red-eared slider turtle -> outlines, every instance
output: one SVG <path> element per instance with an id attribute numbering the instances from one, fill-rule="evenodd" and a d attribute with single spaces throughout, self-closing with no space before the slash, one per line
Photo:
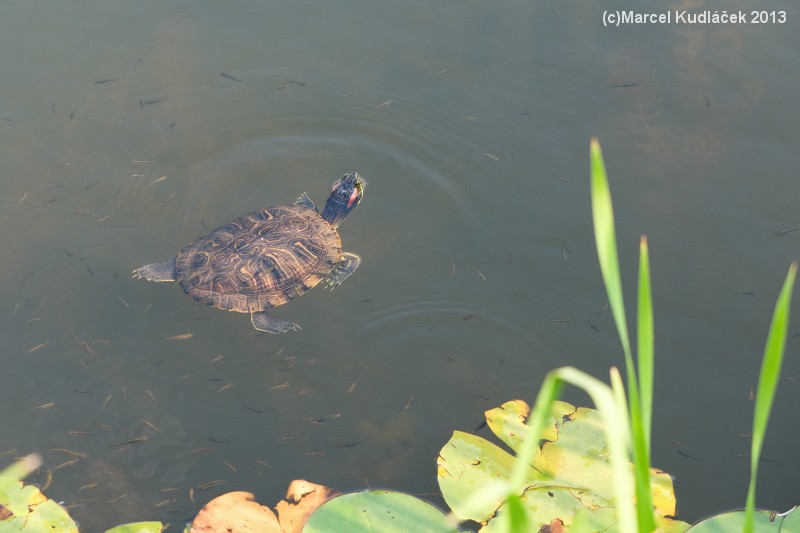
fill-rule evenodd
<path id="1" fill-rule="evenodd" d="M 361 261 L 358 255 L 342 251 L 340 238 L 336 228 L 363 197 L 366 183 L 356 171 L 337 179 L 321 215 L 305 192 L 291 205 L 282 205 L 255 211 L 216 229 L 180 250 L 177 256 L 168 262 L 148 264 L 133 270 L 133 277 L 159 282 L 178 281 L 185 292 L 196 300 L 221 309 L 251 314 L 252 325 L 258 330 L 271 333 L 282 333 L 300 328 L 297 324 L 269 317 L 267 310 L 286 303 L 324 281 L 331 290 L 340 284 L 355 271 Z"/>

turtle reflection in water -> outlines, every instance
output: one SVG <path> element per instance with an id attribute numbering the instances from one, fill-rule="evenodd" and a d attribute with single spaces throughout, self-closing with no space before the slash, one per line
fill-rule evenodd
<path id="1" fill-rule="evenodd" d="M 216 229 L 180 250 L 176 257 L 167 262 L 148 264 L 133 270 L 133 277 L 159 282 L 177 281 L 186 293 L 198 301 L 221 309 L 250 314 L 253 326 L 258 330 L 275 334 L 300 329 L 297 324 L 271 317 L 266 311 L 291 300 L 324 281 L 329 289 L 335 288 L 354 272 L 361 262 L 359 255 L 342 251 L 340 238 L 336 228 L 363 198 L 366 183 L 356 171 L 337 179 L 321 215 L 305 192 L 291 205 L 282 205 L 255 211 Z"/>

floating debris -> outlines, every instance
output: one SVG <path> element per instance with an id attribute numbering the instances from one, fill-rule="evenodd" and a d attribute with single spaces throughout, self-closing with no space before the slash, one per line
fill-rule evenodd
<path id="1" fill-rule="evenodd" d="M 82 486 L 75 492 L 79 492 L 78 493 L 86 489 L 91 489 L 95 488 L 99 486 L 99 482 L 93 482 Z"/>
<path id="2" fill-rule="evenodd" d="M 31 353 L 39 350 L 49 345 L 49 341 L 45 341 L 47 342 L 41 343 L 26 350 L 26 353 Z"/>
<path id="3" fill-rule="evenodd" d="M 337 444 L 335 443 L 330 445 L 333 447 L 338 448 L 345 448 L 352 447 L 356 446 L 365 440 L 370 435 L 366 435 L 355 441 L 353 441 Z"/>
<path id="4" fill-rule="evenodd" d="M 485 307 L 481 312 L 474 313 L 464 316 L 463 319 L 465 321 L 469 321 L 479 317 L 480 316 L 487 311 Z"/>
<path id="5" fill-rule="evenodd" d="M 49 488 L 52 482 L 53 477 L 53 473 L 51 469 L 46 470 L 46 478 L 44 484 L 40 487 L 40 491 L 44 492 L 45 491 Z"/>
<path id="6" fill-rule="evenodd" d="M 216 480 L 205 483 L 198 485 L 197 492 L 201 492 L 206 491 L 221 485 L 225 483 L 225 480 Z"/>
<path id="7" fill-rule="evenodd" d="M 89 437 L 96 437 L 97 435 L 96 433 L 80 430 L 68 430 L 67 433 L 72 436 Z"/>
<path id="8" fill-rule="evenodd" d="M 274 408 L 263 409 L 259 409 L 251 406 L 246 405 L 242 405 L 242 407 L 254 413 L 258 414 L 262 414 L 268 410 L 274 410 Z"/>
<path id="9" fill-rule="evenodd" d="M 160 428 L 159 430 L 155 425 L 144 419 L 142 419 L 141 422 L 153 430 L 157 432 L 160 432 Z"/>
<path id="10" fill-rule="evenodd" d="M 130 439 L 110 444 L 111 447 L 118 447 L 141 443 L 147 441 L 147 436 L 143 434 L 143 436 Z"/>
<path id="11" fill-rule="evenodd" d="M 124 308 L 129 308 L 129 303 L 120 296 L 112 292 L 111 294 L 122 304 Z"/>
<path id="12" fill-rule="evenodd" d="M 189 453 L 194 454 L 201 454 L 208 453 L 214 451 L 214 447 L 200 447 L 202 448 L 198 448 L 190 450 L 189 449 Z"/>
<path id="13" fill-rule="evenodd" d="M 56 470 L 64 468 L 75 464 L 81 460 L 77 458 L 73 458 L 66 461 L 52 468 L 52 470 Z"/>
<path id="14" fill-rule="evenodd" d="M 409 410 L 411 407 L 412 402 L 414 399 L 414 395 L 412 394 L 406 403 L 403 408 L 405 410 Z"/>
<path id="15" fill-rule="evenodd" d="M 267 393 L 268 392 L 275 390 L 281 390 L 289 387 L 290 383 L 288 381 L 282 384 L 276 385 L 267 389 Z"/>
<path id="16" fill-rule="evenodd" d="M 234 386 L 233 385 L 232 383 L 227 383 L 218 389 L 215 394 L 218 394 L 230 389 Z"/>
<path id="17" fill-rule="evenodd" d="M 230 79 L 230 80 L 242 83 L 244 81 L 224 72 L 220 72 L 220 75 L 225 78 Z"/>
<path id="18" fill-rule="evenodd" d="M 789 227 L 784 229 L 778 230 L 774 232 L 776 236 L 780 236 L 794 231 L 800 230 L 800 226 L 796 226 L 792 227 Z"/>
<path id="19" fill-rule="evenodd" d="M 186 333 L 185 333 L 166 338 L 165 340 L 170 341 L 181 341 L 189 339 L 193 337 L 193 334 L 190 332 Z"/>

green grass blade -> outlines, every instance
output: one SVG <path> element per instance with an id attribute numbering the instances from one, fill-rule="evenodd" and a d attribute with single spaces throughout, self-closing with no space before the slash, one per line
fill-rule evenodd
<path id="1" fill-rule="evenodd" d="M 528 464 L 526 459 L 522 460 L 518 458 L 530 458 L 534 456 L 534 451 L 537 446 L 546 421 L 550 415 L 553 402 L 558 398 L 563 387 L 563 382 L 553 376 L 554 371 L 550 371 L 546 376 L 538 395 L 535 403 L 526 423 L 528 430 L 522 445 L 519 450 L 509 480 L 510 493 L 521 494 L 525 487 L 526 473 Z"/>
<path id="2" fill-rule="evenodd" d="M 527 513 L 527 511 L 522 503 L 519 494 L 510 494 L 506 501 L 508 512 L 508 519 L 509 533 L 529 533 L 531 530 Z"/>
<path id="3" fill-rule="evenodd" d="M 619 531 L 623 533 L 636 533 L 643 530 L 637 525 L 637 515 L 633 505 L 635 484 L 630 475 L 630 467 L 628 449 L 631 438 L 627 412 L 624 400 L 624 391 L 616 368 L 611 371 L 612 388 L 591 376 L 571 367 L 563 367 L 550 372 L 559 379 L 581 388 L 589 394 L 602 418 L 609 456 L 613 469 L 613 479 L 611 480 L 615 490 L 615 506 L 617 513 Z"/>
<path id="4" fill-rule="evenodd" d="M 648 245 L 646 236 L 642 236 L 640 243 L 639 283 L 638 289 L 637 350 L 638 379 L 640 390 L 640 403 L 641 409 L 642 431 L 649 458 L 652 421 L 654 368 L 654 325 L 650 276 Z"/>
<path id="5" fill-rule="evenodd" d="M 647 386 L 648 405 L 647 416 L 643 415 L 643 410 L 640 400 L 641 394 L 632 355 L 627 325 L 619 266 L 612 201 L 600 144 L 596 138 L 592 138 L 590 146 L 590 163 L 592 210 L 596 245 L 602 276 L 609 300 L 609 304 L 618 332 L 624 353 L 628 389 L 637 497 L 637 515 L 639 530 L 646 533 L 655 529 L 650 482 L 649 459 L 649 432 L 652 404 L 652 385 Z M 652 377 L 652 366 L 647 370 Z M 647 280 L 649 285 L 649 267 Z"/>
<path id="6" fill-rule="evenodd" d="M 797 263 L 792 263 L 790 267 L 776 303 L 763 357 L 755 402 L 750 466 L 751 474 L 746 503 L 744 533 L 752 533 L 754 517 L 757 470 L 764 438 L 781 370 L 787 335 L 792 292 L 797 270 Z"/>
<path id="7" fill-rule="evenodd" d="M 639 509 L 644 506 L 650 512 L 649 520 L 653 521 L 652 508 L 652 496 L 648 481 L 646 498 L 637 492 L 635 479 L 631 476 L 629 449 L 631 438 L 631 426 L 625 398 L 625 391 L 617 368 L 611 368 L 611 387 L 591 376 L 571 367 L 562 367 L 548 373 L 538 394 L 536 402 L 526 423 L 527 431 L 523 444 L 518 451 L 509 481 L 505 487 L 508 491 L 505 498 L 509 505 L 510 527 L 523 527 L 527 519 L 518 508 L 519 496 L 525 488 L 525 471 L 539 441 L 546 419 L 550 416 L 552 404 L 559 396 L 564 384 L 568 383 L 581 388 L 589 394 L 602 418 L 609 458 L 613 468 L 613 477 L 610 481 L 615 491 L 615 508 L 617 512 L 617 530 L 623 533 L 638 533 L 643 531 Z M 497 483 L 495 490 L 503 490 L 503 483 Z"/>
<path id="8" fill-rule="evenodd" d="M 591 194 L 593 221 L 598 258 L 602 276 L 609 300 L 609 304 L 619 334 L 626 360 L 626 370 L 630 376 L 633 369 L 630 344 L 624 306 L 616 242 L 614 217 L 610 191 L 601 150 L 598 139 L 592 138 L 590 150 Z"/>

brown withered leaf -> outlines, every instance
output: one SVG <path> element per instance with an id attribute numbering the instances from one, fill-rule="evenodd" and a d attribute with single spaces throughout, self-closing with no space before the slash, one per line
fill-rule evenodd
<path id="1" fill-rule="evenodd" d="M 287 491 L 286 499 L 278 503 L 276 507 L 280 519 L 280 523 L 285 533 L 300 533 L 307 519 L 317 508 L 330 499 L 340 493 L 333 489 L 303 480 L 293 480 Z"/>
<path id="2" fill-rule="evenodd" d="M 251 533 L 255 532 L 272 533 L 283 533 L 275 514 L 270 508 L 259 504 L 252 493 L 240 491 L 224 494 L 212 500 L 201 509 L 195 518 L 190 529 L 190 533 L 212 533 L 222 531 L 227 531 L 233 533 Z"/>
<path id="3" fill-rule="evenodd" d="M 13 516 L 14 516 L 13 512 L 2 504 L 0 504 L 0 521 L 5 520 Z"/>
<path id="4" fill-rule="evenodd" d="M 333 489 L 301 480 L 295 480 L 290 485 L 287 491 L 286 499 L 279 502 L 276 507 L 278 516 L 271 509 L 258 503 L 252 493 L 241 491 L 226 493 L 212 500 L 201 509 L 194 520 L 189 533 L 211 533 L 222 531 L 233 533 L 300 533 L 307 517 L 328 500 L 339 493 Z"/>

